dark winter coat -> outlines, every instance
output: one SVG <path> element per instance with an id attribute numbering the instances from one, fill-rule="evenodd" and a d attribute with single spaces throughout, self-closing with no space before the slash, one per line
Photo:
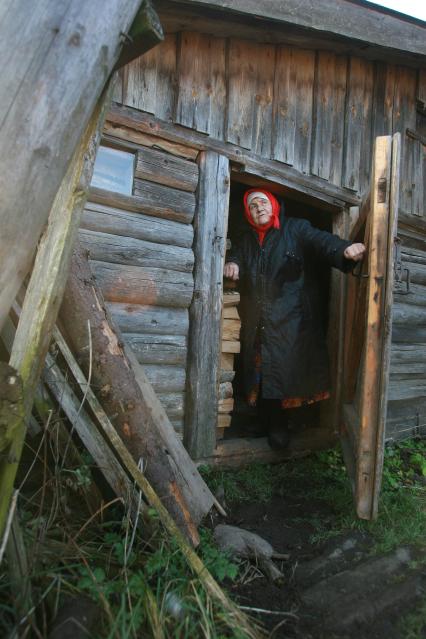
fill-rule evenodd
<path id="1" fill-rule="evenodd" d="M 280 229 L 269 229 L 261 247 L 255 230 L 248 226 L 227 257 L 227 261 L 239 264 L 240 277 L 242 328 L 241 333 L 244 386 L 247 393 L 252 389 L 256 334 L 260 334 L 262 368 L 262 396 L 267 399 L 281 399 L 297 397 L 309 397 L 329 389 L 328 357 L 323 326 L 318 309 L 318 282 L 308 265 L 320 261 L 344 271 L 350 270 L 355 263 L 343 257 L 343 252 L 350 243 L 341 239 L 337 236 L 314 228 L 306 219 L 286 218 L 281 214 Z"/>

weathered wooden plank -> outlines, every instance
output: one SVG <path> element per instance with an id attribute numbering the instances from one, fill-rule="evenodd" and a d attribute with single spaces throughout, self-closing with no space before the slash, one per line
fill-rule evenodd
<path id="1" fill-rule="evenodd" d="M 193 228 L 191 224 L 183 224 L 179 222 L 146 216 L 141 213 L 130 212 L 115 208 L 94 203 L 88 202 L 85 207 L 80 227 L 88 230 L 114 234 L 118 236 L 124 236 L 155 243 L 178 246 L 186 248 L 192 247 L 193 237 Z"/>
<path id="2" fill-rule="evenodd" d="M 221 399 L 219 400 L 218 405 L 218 410 L 219 414 L 227 414 L 233 410 L 234 404 L 234 400 L 231 396 L 231 398 Z"/>
<path id="3" fill-rule="evenodd" d="M 373 109 L 373 127 L 372 134 L 373 138 L 382 135 L 391 135 L 393 132 L 393 106 L 395 86 L 396 72 L 395 66 L 383 63 L 377 63 L 374 84 Z"/>
<path id="4" fill-rule="evenodd" d="M 162 191 L 156 198 L 154 191 L 157 189 L 163 189 L 171 192 L 175 191 L 166 187 L 155 187 L 155 185 L 151 185 L 150 193 L 146 192 L 145 190 L 138 195 L 129 196 L 101 189 L 95 187 L 91 187 L 89 197 L 91 202 L 109 206 L 128 211 L 139 212 L 147 215 L 189 224 L 192 222 L 195 204 L 192 204 L 189 209 L 177 210 L 169 204 L 168 192 Z"/>
<path id="5" fill-rule="evenodd" d="M 415 190 L 415 186 L 413 186 L 414 177 L 413 155 L 416 143 L 405 135 L 406 128 L 416 129 L 416 90 L 417 78 L 415 70 L 403 67 L 397 67 L 395 89 L 393 108 L 393 130 L 402 132 L 401 143 L 401 175 L 400 198 L 400 210 L 409 215 L 413 215 L 413 197 Z"/>
<path id="6" fill-rule="evenodd" d="M 218 414 L 218 418 L 217 425 L 218 429 L 223 429 L 228 427 L 231 425 L 232 417 L 231 415 L 222 414 Z M 222 438 L 218 436 L 218 439 Z"/>
<path id="7" fill-rule="evenodd" d="M 114 104 L 109 115 L 110 121 L 125 126 L 131 126 L 137 130 L 151 134 L 156 134 L 163 138 L 180 143 L 185 143 L 199 150 L 211 150 L 227 157 L 238 164 L 243 165 L 247 173 L 256 175 L 277 183 L 295 191 L 306 194 L 320 203 L 325 201 L 329 209 L 340 209 L 348 205 L 360 205 L 360 197 L 351 190 L 328 183 L 315 176 L 308 176 L 293 168 L 259 156 L 253 153 L 249 153 L 243 148 L 235 145 L 210 138 L 206 139 L 205 135 L 198 132 L 164 122 L 148 114 L 136 111 L 120 105 Z"/>
<path id="8" fill-rule="evenodd" d="M 95 426 L 85 409 L 81 407 L 81 400 L 77 398 L 52 356 L 48 353 L 43 373 L 43 379 L 66 415 L 87 450 L 93 458 L 97 466 L 116 495 L 122 498 L 125 504 L 130 504 L 133 491 L 132 484 L 127 474 L 114 455 Z"/>
<path id="9" fill-rule="evenodd" d="M 123 104 L 152 113 L 160 118 L 168 121 L 172 121 L 175 86 L 176 60 L 176 35 L 167 35 L 164 42 L 129 64 L 126 68 L 126 74 L 123 89 Z"/>
<path id="10" fill-rule="evenodd" d="M 218 398 L 221 399 L 227 399 L 232 397 L 233 395 L 233 390 L 232 383 L 230 382 L 219 383 L 219 387 Z"/>
<path id="11" fill-rule="evenodd" d="M 79 241 L 89 253 L 89 257 L 94 260 L 117 264 L 159 268 L 192 273 L 194 262 L 194 255 L 192 249 L 170 245 L 151 242 L 130 237 L 95 231 L 80 229 L 79 234 Z"/>
<path id="12" fill-rule="evenodd" d="M 0 26 L 0 44 L 3 60 L 9 61 L 2 75 L 1 93 L 4 97 L 0 131 L 0 188 L 2 195 L 0 213 L 0 252 L 2 267 L 0 274 L 0 327 L 31 264 L 35 250 L 57 192 L 75 150 L 108 78 L 119 56 L 123 33 L 128 32 L 141 0 L 113 0 L 106 6 L 98 0 L 88 3 L 83 0 L 65 1 L 45 0 L 29 15 L 27 2 L 21 0 L 8 9 Z M 16 52 L 17 41 L 21 42 L 20 53 Z"/>
<path id="13" fill-rule="evenodd" d="M 222 299 L 222 286 L 230 184 L 229 163 L 226 158 L 213 152 L 200 153 L 200 177 L 197 214 L 195 222 L 195 231 L 194 252 L 196 256 L 194 275 L 195 294 L 190 310 L 191 327 L 189 337 L 189 353 L 187 369 L 187 387 L 184 442 L 191 455 L 196 458 L 202 455 L 210 454 L 215 445 L 215 435 L 217 408 L 217 394 L 219 379 L 220 342 Z"/>
<path id="14" fill-rule="evenodd" d="M 185 214 L 191 218 L 178 221 L 192 221 L 193 215 L 195 208 L 195 198 L 194 194 L 157 184 L 152 183 L 138 178 L 134 178 L 134 195 L 144 199 L 149 207 L 155 210 L 171 211 L 170 219 L 175 219 L 172 213 Z"/>
<path id="15" fill-rule="evenodd" d="M 186 337 L 183 335 L 159 335 L 131 333 L 124 333 L 123 337 L 131 347 L 137 358 L 139 363 L 144 364 L 152 364 L 185 365 L 187 354 Z"/>
<path id="16" fill-rule="evenodd" d="M 235 371 L 233 370 L 224 370 L 220 369 L 219 374 L 219 382 L 221 383 L 232 382 L 235 376 Z"/>
<path id="17" fill-rule="evenodd" d="M 104 127 L 104 136 L 107 141 L 125 147 L 129 144 L 129 148 L 134 149 L 141 146 L 149 148 L 157 148 L 170 154 L 189 160 L 195 161 L 199 152 L 186 145 L 168 141 L 149 134 L 140 132 L 128 127 L 123 127 L 107 121 Z M 116 100 L 118 103 L 122 100 Z"/>
<path id="18" fill-rule="evenodd" d="M 229 84 L 228 89 L 228 116 L 226 136 L 227 141 L 252 150 L 256 153 L 269 157 L 271 152 L 271 136 L 273 85 L 275 58 L 275 50 L 273 46 L 232 39 L 229 44 L 228 67 Z"/>
<path id="19" fill-rule="evenodd" d="M 105 299 L 109 302 L 120 302 L 130 304 L 136 304 L 166 306 L 181 308 L 187 308 L 191 302 L 194 285 L 192 274 L 157 268 L 129 266 L 93 261 L 91 263 L 93 271 L 101 286 Z"/>
<path id="20" fill-rule="evenodd" d="M 340 185 L 342 172 L 344 120 L 343 118 L 347 75 L 347 58 L 328 52 L 318 52 L 315 87 L 314 114 L 315 123 L 312 155 L 311 170 L 313 174 Z"/>
<path id="21" fill-rule="evenodd" d="M 226 97 L 225 74 L 225 40 L 207 35 L 193 32 L 185 32 L 181 34 L 179 55 L 176 114 L 175 121 L 180 124 L 211 135 L 220 139 L 223 135 L 224 123 L 224 105 Z"/>
<path id="22" fill-rule="evenodd" d="M 188 310 L 181 308 L 171 308 L 148 305 L 116 303 L 110 303 L 106 306 L 122 332 L 127 333 L 135 333 L 164 335 L 185 336 L 188 334 L 189 325 Z"/>
<path id="23" fill-rule="evenodd" d="M 349 66 L 348 87 L 345 115 L 345 138 L 343 184 L 362 193 L 366 191 L 370 180 L 371 136 L 371 120 L 373 77 L 373 64 L 359 58 L 351 57 Z"/>
<path id="24" fill-rule="evenodd" d="M 315 52 L 286 47 L 277 47 L 274 95 L 274 105 L 272 149 L 272 158 L 287 163 L 304 172 L 309 171 L 310 151 L 310 144 L 312 132 L 312 104 L 315 64 Z"/>
<path id="25" fill-rule="evenodd" d="M 158 150 L 146 148 L 138 152 L 135 173 L 136 177 L 167 186 L 185 191 L 194 192 L 196 189 L 198 181 L 198 165 L 194 162 L 183 159 Z"/>

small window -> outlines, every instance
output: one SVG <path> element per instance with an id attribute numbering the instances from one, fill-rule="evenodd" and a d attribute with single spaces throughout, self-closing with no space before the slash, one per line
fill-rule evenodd
<path id="1" fill-rule="evenodd" d="M 134 163 L 134 155 L 126 152 L 104 146 L 100 146 L 96 157 L 91 185 L 100 188 L 128 195 L 132 194 Z"/>

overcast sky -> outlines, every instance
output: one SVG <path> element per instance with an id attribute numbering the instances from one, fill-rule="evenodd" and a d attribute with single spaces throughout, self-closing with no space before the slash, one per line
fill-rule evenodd
<path id="1" fill-rule="evenodd" d="M 421 19 L 426 21 L 426 4 L 425 0 L 382 0 L 384 1 L 369 0 L 369 1 L 389 8 Z"/>

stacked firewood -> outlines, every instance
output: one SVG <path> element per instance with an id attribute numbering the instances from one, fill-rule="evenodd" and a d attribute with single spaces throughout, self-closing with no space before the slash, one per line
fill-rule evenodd
<path id="1" fill-rule="evenodd" d="M 224 435 L 224 429 L 230 426 L 231 420 L 231 415 L 234 405 L 232 381 L 235 375 L 234 354 L 240 352 L 240 333 L 241 321 L 238 313 L 237 306 L 240 300 L 240 296 L 238 292 L 234 291 L 225 291 L 223 296 L 222 329 L 221 368 L 219 394 L 218 413 L 217 439 L 222 439 Z"/>

